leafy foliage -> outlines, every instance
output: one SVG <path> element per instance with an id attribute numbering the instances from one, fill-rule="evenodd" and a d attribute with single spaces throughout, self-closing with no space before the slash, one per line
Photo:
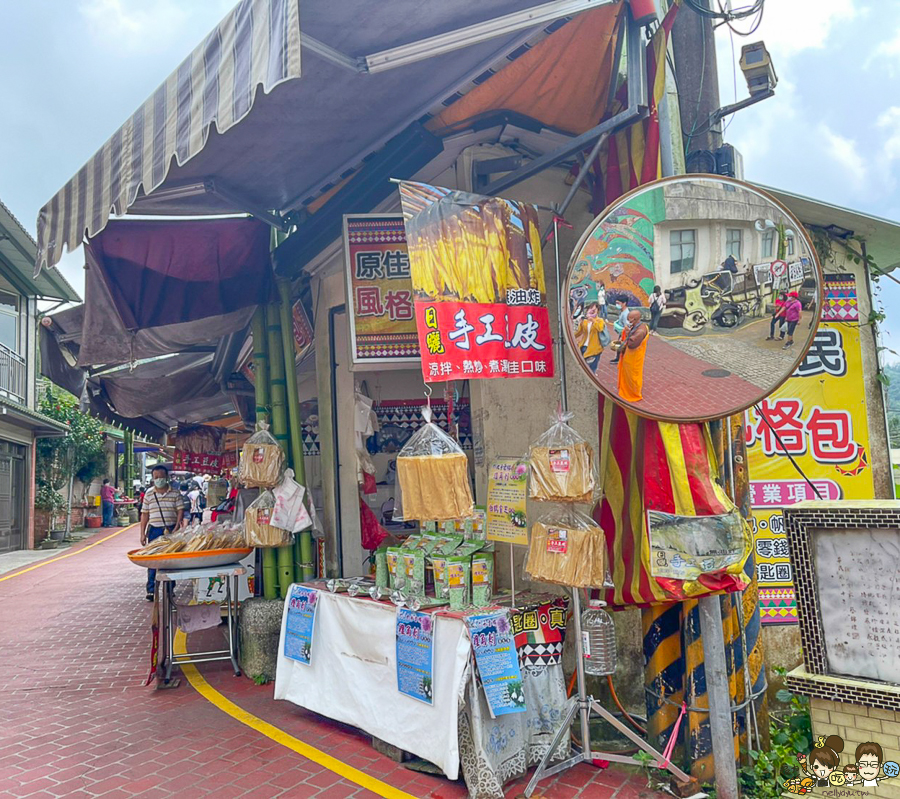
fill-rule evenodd
<path id="1" fill-rule="evenodd" d="M 51 517 L 65 508 L 67 499 L 62 493 L 68 486 L 69 477 L 73 474 L 79 479 L 87 483 L 104 473 L 106 467 L 105 458 L 103 426 L 100 421 L 82 412 L 75 397 L 65 392 L 50 389 L 41 399 L 38 410 L 45 415 L 69 427 L 69 435 L 64 438 L 41 438 L 37 443 L 36 476 L 36 507 L 51 512 Z"/>
<path id="2" fill-rule="evenodd" d="M 808 701 L 805 697 L 800 697 L 785 689 L 780 689 L 775 698 L 786 705 L 785 711 L 772 711 L 770 715 L 770 734 L 771 742 L 769 751 L 749 751 L 749 755 L 752 765 L 742 768 L 740 778 L 745 795 L 761 799 L 776 799 L 782 795 L 784 782 L 799 775 L 798 753 L 808 753 L 811 744 L 812 735 Z M 783 675 L 783 670 L 776 670 Z"/>

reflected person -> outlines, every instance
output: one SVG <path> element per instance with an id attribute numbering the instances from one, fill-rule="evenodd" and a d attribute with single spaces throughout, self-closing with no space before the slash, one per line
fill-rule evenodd
<path id="1" fill-rule="evenodd" d="M 644 399 L 642 395 L 644 364 L 649 337 L 648 326 L 642 321 L 640 311 L 633 308 L 628 314 L 628 326 L 627 333 L 623 338 L 623 346 L 619 354 L 620 360 L 618 370 L 618 394 L 624 400 L 630 402 L 638 402 Z"/>

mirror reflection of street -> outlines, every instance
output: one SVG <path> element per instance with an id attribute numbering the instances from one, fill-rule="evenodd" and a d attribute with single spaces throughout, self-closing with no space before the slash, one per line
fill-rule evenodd
<path id="1" fill-rule="evenodd" d="M 639 190 L 597 219 L 583 236 L 570 263 L 566 288 L 570 318 L 567 333 L 582 367 L 601 390 L 645 415 L 672 421 L 726 416 L 751 406 L 770 393 L 795 370 L 814 336 L 821 281 L 818 264 L 802 226 L 782 207 L 748 185 L 715 177 L 688 176 L 654 183 Z"/>

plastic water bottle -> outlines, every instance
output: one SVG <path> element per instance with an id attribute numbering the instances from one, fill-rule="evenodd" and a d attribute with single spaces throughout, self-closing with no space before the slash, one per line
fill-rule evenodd
<path id="1" fill-rule="evenodd" d="M 603 608 L 604 603 L 597 600 L 592 600 L 588 609 L 582 613 L 582 636 L 585 673 L 589 675 L 604 676 L 613 674 L 616 670 L 617 656 L 615 629 L 612 618 Z"/>

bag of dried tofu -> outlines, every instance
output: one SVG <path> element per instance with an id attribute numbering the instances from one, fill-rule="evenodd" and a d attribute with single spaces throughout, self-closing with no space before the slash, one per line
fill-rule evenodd
<path id="1" fill-rule="evenodd" d="M 244 524 L 246 545 L 265 548 L 279 547 L 292 544 L 292 532 L 271 525 L 272 516 L 276 500 L 272 491 L 264 490 L 246 510 Z"/>
<path id="2" fill-rule="evenodd" d="M 394 520 L 449 520 L 471 517 L 475 511 L 468 470 L 468 459 L 459 444 L 432 421 L 431 410 L 426 407 L 422 410 L 426 424 L 416 431 L 399 453 L 396 462 L 398 490 L 393 516 Z"/>
<path id="3" fill-rule="evenodd" d="M 284 472 L 285 456 L 281 446 L 268 430 L 268 425 L 264 422 L 260 422 L 256 432 L 249 437 L 242 448 L 240 460 L 239 476 L 240 482 L 246 487 L 271 489 L 281 481 Z"/>
<path id="4" fill-rule="evenodd" d="M 559 412 L 553 419 L 553 425 L 533 443 L 529 451 L 529 498 L 541 501 L 559 501 L 591 503 L 596 497 L 598 482 L 592 448 L 568 423 L 574 414 Z"/>
<path id="5" fill-rule="evenodd" d="M 582 588 L 603 586 L 606 574 L 604 537 L 602 531 L 593 520 L 570 505 L 560 505 L 548 509 L 532 524 L 526 570 L 531 579 L 544 582 Z"/>

